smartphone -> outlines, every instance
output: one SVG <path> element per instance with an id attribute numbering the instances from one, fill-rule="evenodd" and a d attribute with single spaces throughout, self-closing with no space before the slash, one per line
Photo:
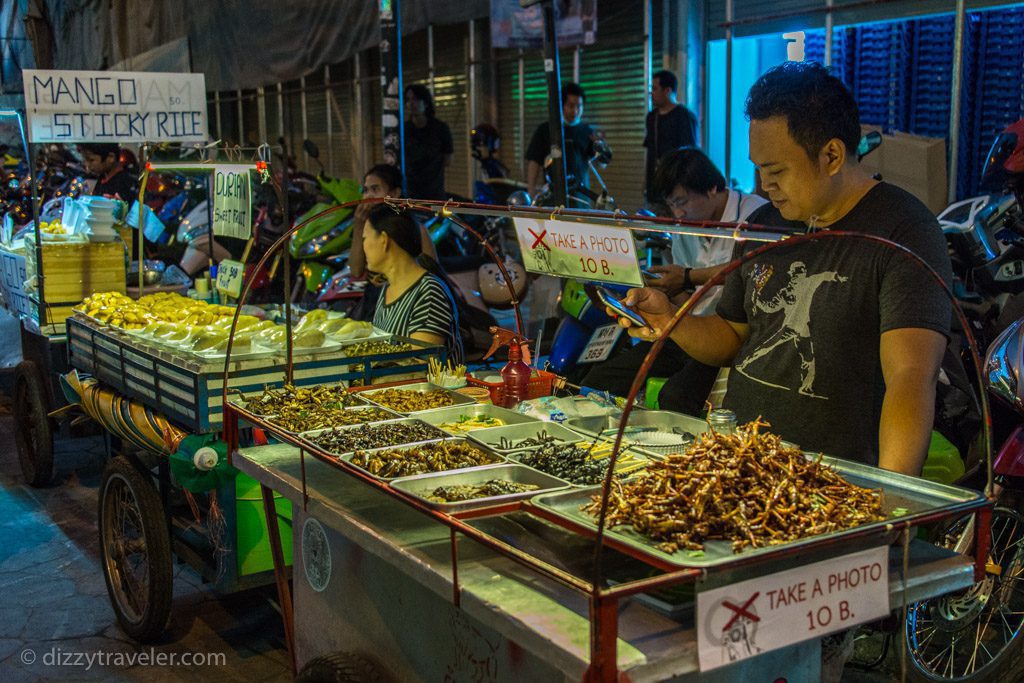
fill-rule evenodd
<path id="1" fill-rule="evenodd" d="M 596 290 L 598 296 L 607 307 L 613 309 L 622 317 L 624 317 L 634 324 L 641 327 L 647 327 L 648 323 L 644 321 L 640 314 L 624 305 L 621 300 L 604 287 L 597 287 Z"/>

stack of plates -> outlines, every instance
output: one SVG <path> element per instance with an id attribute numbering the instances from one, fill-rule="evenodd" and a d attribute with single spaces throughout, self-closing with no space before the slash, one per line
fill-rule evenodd
<path id="1" fill-rule="evenodd" d="M 115 222 L 114 215 L 116 204 L 114 200 L 101 197 L 90 196 L 77 199 L 81 209 L 82 221 L 80 223 L 95 241 L 110 241 L 116 238 L 117 234 L 113 227 Z"/>

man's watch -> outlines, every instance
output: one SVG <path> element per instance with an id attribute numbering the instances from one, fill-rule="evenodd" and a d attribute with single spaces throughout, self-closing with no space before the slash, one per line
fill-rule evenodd
<path id="1" fill-rule="evenodd" d="M 694 284 L 691 279 L 691 275 L 692 267 L 685 267 L 683 277 L 683 290 L 690 290 L 694 289 Z"/>

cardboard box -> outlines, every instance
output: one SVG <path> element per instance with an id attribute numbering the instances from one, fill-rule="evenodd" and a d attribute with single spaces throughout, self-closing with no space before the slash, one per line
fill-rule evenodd
<path id="1" fill-rule="evenodd" d="M 946 139 L 918 136 L 895 131 L 892 135 L 883 135 L 882 145 L 862 160 L 862 165 L 869 174 L 880 173 L 883 180 L 906 190 L 918 198 L 936 214 L 945 209 L 948 203 Z M 862 126 L 862 133 L 880 129 L 876 126 Z"/>

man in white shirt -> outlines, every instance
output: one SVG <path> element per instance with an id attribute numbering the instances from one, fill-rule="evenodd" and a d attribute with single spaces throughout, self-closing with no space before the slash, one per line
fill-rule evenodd
<path id="1" fill-rule="evenodd" d="M 664 200 L 674 218 L 692 221 L 717 221 L 742 222 L 756 209 L 767 202 L 763 198 L 729 189 L 722 174 L 702 151 L 694 147 L 681 147 L 665 155 L 658 163 L 652 187 Z M 659 277 L 648 279 L 647 286 L 664 291 L 676 305 L 681 305 L 694 289 L 712 277 L 720 267 L 730 261 L 735 242 L 730 239 L 675 235 L 672 241 L 673 264 L 650 268 Z M 673 344 L 665 344 L 649 373 L 650 377 L 669 377 L 659 394 L 659 404 L 661 408 L 693 415 L 700 414 L 720 368 L 699 363 Z M 644 342 L 628 348 L 591 370 L 582 381 L 584 385 L 622 396 L 626 395 L 651 344 Z M 720 296 L 721 286 L 702 298 L 693 314 L 713 312 Z"/>

